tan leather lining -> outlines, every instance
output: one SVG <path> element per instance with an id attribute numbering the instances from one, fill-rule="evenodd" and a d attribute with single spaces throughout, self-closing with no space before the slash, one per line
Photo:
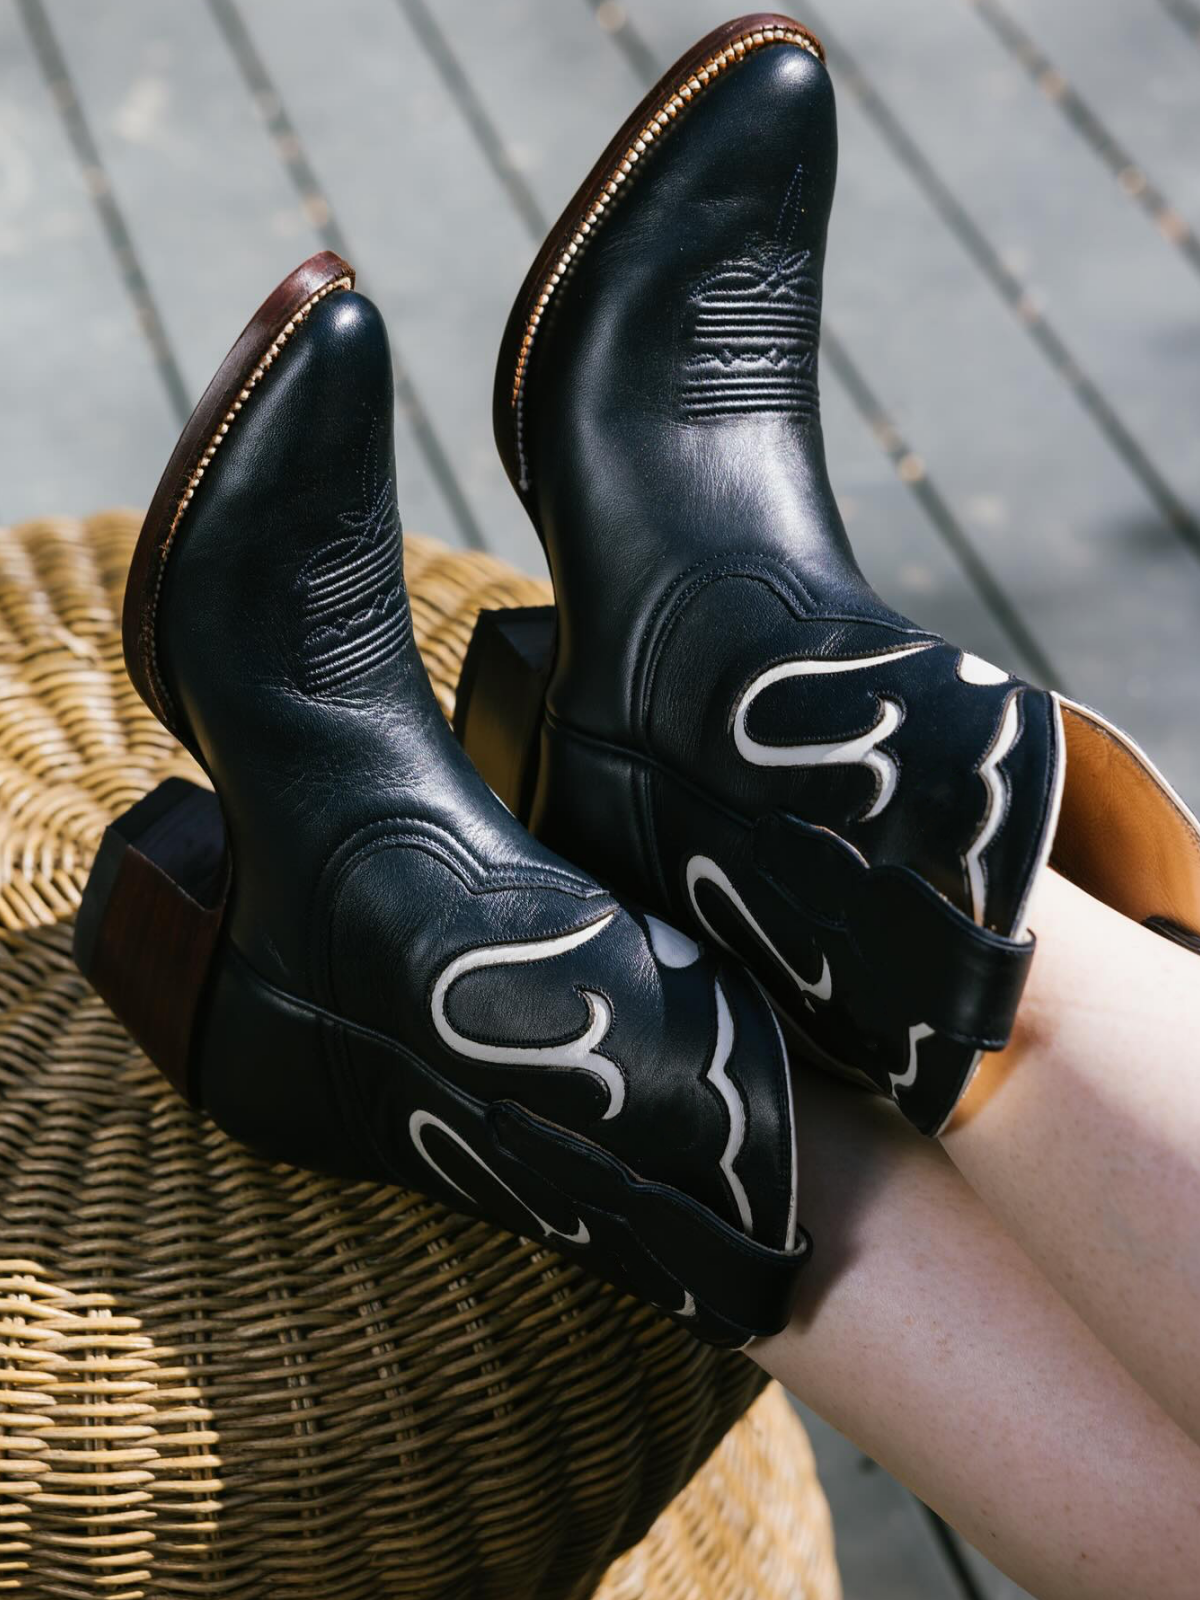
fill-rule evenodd
<path id="1" fill-rule="evenodd" d="M 1166 917 L 1188 931 L 1200 933 L 1200 826 L 1134 744 L 1090 709 L 1061 698 L 1066 746 L 1066 777 L 1060 818 L 1050 864 L 1083 889 L 1140 923 L 1153 916 Z"/>

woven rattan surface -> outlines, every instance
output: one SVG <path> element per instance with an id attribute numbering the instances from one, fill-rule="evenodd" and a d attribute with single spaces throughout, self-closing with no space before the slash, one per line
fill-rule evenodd
<path id="1" fill-rule="evenodd" d="M 257 1160 L 181 1103 L 83 982 L 70 961 L 70 922 L 105 822 L 170 772 L 196 772 L 140 703 L 123 671 L 118 633 L 119 600 L 138 518 L 114 512 L 83 522 L 51 519 L 0 533 L 0 1281 L 0 1586 L 31 1596 L 201 1596 L 542 1600 L 588 1596 L 621 1550 L 599 1593 L 613 1600 L 831 1600 L 837 1592 L 828 1518 L 805 1439 L 781 1395 L 768 1391 L 701 1467 L 762 1386 L 757 1370 L 741 1356 L 716 1353 L 551 1253 L 400 1190 L 337 1182 Z M 491 559 L 410 539 L 405 552 L 418 638 L 446 711 L 478 606 L 539 603 L 546 589 Z"/>

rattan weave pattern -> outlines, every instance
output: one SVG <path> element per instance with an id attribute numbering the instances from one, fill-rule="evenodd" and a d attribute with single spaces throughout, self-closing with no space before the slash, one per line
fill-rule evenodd
<path id="1" fill-rule="evenodd" d="M 70 959 L 70 920 L 105 822 L 167 773 L 196 771 L 144 708 L 124 675 L 117 629 L 121 591 L 138 517 L 110 512 L 86 521 L 48 520 L 0 532 L 0 1364 L 0 1588 L 42 1598 L 230 1596 L 288 1600 L 583 1600 L 617 1553 L 636 1543 L 757 1394 L 762 1380 L 749 1361 L 711 1350 L 545 1249 L 454 1214 L 410 1192 L 326 1179 L 257 1160 L 180 1102 L 78 975 Z M 833 1600 L 837 1590 L 827 1512 L 800 1429 L 779 1395 L 765 1396 L 600 1590 L 610 1600 Z M 538 603 L 546 589 L 495 561 L 412 539 L 405 545 L 416 632 L 446 710 L 478 605 Z"/>
<path id="2" fill-rule="evenodd" d="M 124 582 L 140 517 L 116 510 L 81 521 L 51 517 L 3 531 L 0 548 L 0 927 L 18 929 L 72 915 L 106 822 L 167 775 L 199 776 L 193 761 L 143 706 L 124 670 L 118 627 Z M 415 634 L 444 710 L 450 715 L 459 668 L 480 606 L 545 604 L 550 589 L 487 555 L 452 552 L 429 538 L 408 537 L 404 547 Z"/>

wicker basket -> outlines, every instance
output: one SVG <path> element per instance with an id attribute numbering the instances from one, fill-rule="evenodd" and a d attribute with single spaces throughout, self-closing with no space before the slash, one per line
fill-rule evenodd
<path id="1" fill-rule="evenodd" d="M 171 771 L 196 776 L 190 760 L 143 708 L 123 672 L 116 619 L 137 517 L 113 512 L 84 523 L 51 519 L 0 533 L 0 1588 L 35 1597 L 336 1597 L 340 1600 L 582 1600 L 597 1590 L 609 1600 L 833 1600 L 838 1593 L 828 1515 L 803 1434 L 784 1400 L 743 1357 L 715 1352 L 550 1252 L 399 1190 L 341 1183 L 257 1160 L 179 1102 L 76 973 L 70 958 L 70 922 L 105 822 Z M 418 638 L 446 711 L 478 606 L 541 602 L 545 588 L 494 561 L 410 539 L 405 552 Z"/>

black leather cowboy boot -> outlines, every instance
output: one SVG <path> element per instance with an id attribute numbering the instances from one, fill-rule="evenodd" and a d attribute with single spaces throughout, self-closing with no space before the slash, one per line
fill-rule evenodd
<path id="1" fill-rule="evenodd" d="M 176 779 L 146 798 L 107 832 L 78 924 L 78 963 L 175 1086 L 231 1133 L 266 1155 L 344 1176 L 398 1182 L 561 1248 L 715 1343 L 734 1344 L 784 1325 L 808 1242 L 796 1224 L 793 1126 L 788 1062 L 774 1013 L 751 978 L 664 923 L 628 908 L 531 838 L 492 795 L 463 754 L 438 707 L 414 643 L 404 582 L 394 480 L 392 374 L 385 328 L 342 260 L 322 254 L 291 275 L 254 318 L 201 401 L 162 479 L 134 557 L 126 599 L 126 661 L 139 693 L 210 774 L 216 795 Z"/>
<path id="2" fill-rule="evenodd" d="M 618 134 L 548 239 L 521 292 L 502 343 L 495 395 L 496 434 L 507 470 L 544 542 L 557 594 L 557 652 L 551 614 L 481 620 L 460 697 L 459 730 L 493 782 L 547 842 L 661 913 L 712 936 L 745 958 L 796 1023 L 813 1058 L 870 1081 L 926 1133 L 945 1125 L 981 1053 L 1006 1043 L 1033 952 L 1025 904 L 1047 860 L 1119 908 L 1194 935 L 1200 927 L 1200 864 L 1195 823 L 1134 746 L 1092 712 L 1024 683 L 898 615 L 871 590 L 855 563 L 827 478 L 818 410 L 817 363 L 823 255 L 837 162 L 833 91 L 817 40 L 787 18 L 752 16 L 716 31 L 670 71 Z M 506 682 L 503 709 L 489 686 Z"/>

